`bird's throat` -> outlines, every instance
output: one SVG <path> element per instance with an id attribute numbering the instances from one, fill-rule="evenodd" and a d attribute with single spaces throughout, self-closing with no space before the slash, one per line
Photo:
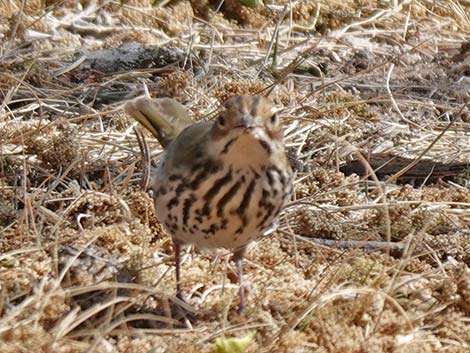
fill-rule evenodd
<path id="1" fill-rule="evenodd" d="M 220 154 L 220 158 L 225 161 L 236 167 L 247 167 L 258 166 L 267 164 L 273 152 L 271 144 L 269 140 L 261 138 L 259 138 L 248 133 L 243 133 L 228 141 L 224 146 L 228 148 L 224 148 Z"/>

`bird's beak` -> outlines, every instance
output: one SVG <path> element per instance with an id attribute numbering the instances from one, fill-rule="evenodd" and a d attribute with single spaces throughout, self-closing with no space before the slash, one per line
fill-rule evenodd
<path id="1" fill-rule="evenodd" d="M 242 127 L 248 129 L 254 128 L 255 126 L 254 120 L 252 116 L 250 115 L 245 115 L 241 118 L 240 123 L 240 127 Z"/>

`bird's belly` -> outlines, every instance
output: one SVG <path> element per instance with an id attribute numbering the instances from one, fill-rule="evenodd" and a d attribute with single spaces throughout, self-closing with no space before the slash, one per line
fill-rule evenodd
<path id="1" fill-rule="evenodd" d="M 194 179 L 187 180 L 171 178 L 156 180 L 156 193 L 155 202 L 157 217 L 170 234 L 173 239 L 181 243 L 188 243 L 204 248 L 224 247 L 230 249 L 234 249 L 242 246 L 262 235 L 278 215 L 292 188 L 291 184 L 290 175 L 277 168 L 271 168 L 267 167 L 257 172 L 250 169 L 238 169 L 224 168 L 205 180 L 194 182 Z"/>

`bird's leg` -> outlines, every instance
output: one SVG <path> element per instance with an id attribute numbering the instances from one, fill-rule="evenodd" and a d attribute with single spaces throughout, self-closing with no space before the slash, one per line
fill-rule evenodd
<path id="1" fill-rule="evenodd" d="M 181 300 L 185 300 L 183 298 L 180 281 L 180 260 L 181 244 L 176 241 L 173 241 L 173 244 L 175 256 L 175 262 L 176 282 L 176 297 Z"/>
<path id="2" fill-rule="evenodd" d="M 233 259 L 235 262 L 237 271 L 239 290 L 239 300 L 240 300 L 238 309 L 238 313 L 240 313 L 244 310 L 245 306 L 245 288 L 243 280 L 243 260 L 246 250 L 246 246 L 244 246 L 234 251 Z"/>
<path id="3" fill-rule="evenodd" d="M 240 258 L 236 259 L 236 264 L 238 276 L 239 294 L 239 300 L 240 300 L 238 309 L 238 313 L 242 313 L 245 307 L 245 289 L 243 281 L 243 258 Z"/>

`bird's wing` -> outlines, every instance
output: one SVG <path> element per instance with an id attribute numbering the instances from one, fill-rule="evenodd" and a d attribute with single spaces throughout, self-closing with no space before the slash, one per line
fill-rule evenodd
<path id="1" fill-rule="evenodd" d="M 208 147 L 208 143 L 210 140 L 212 122 L 204 122 L 195 123 L 183 130 L 179 136 L 166 150 L 167 151 L 166 155 L 167 157 L 165 165 L 168 169 L 168 173 L 172 173 L 176 170 L 180 168 L 193 170 L 192 168 L 209 159 Z"/>
<path id="2" fill-rule="evenodd" d="M 188 112 L 184 106 L 172 98 L 157 98 L 153 99 L 146 96 L 142 96 L 127 102 L 124 107 L 125 111 L 149 130 L 159 141 L 164 148 L 165 148 L 187 127 L 193 124 Z"/>

